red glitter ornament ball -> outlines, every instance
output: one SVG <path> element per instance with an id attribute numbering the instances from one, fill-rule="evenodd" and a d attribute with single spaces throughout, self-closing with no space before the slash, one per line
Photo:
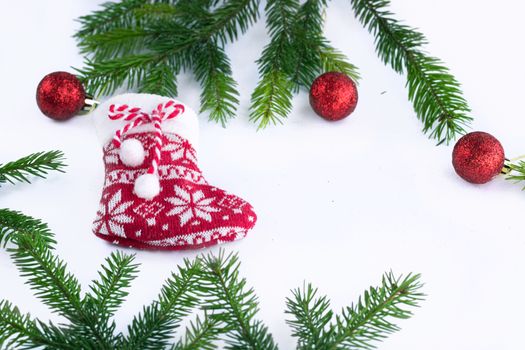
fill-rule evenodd
<path id="1" fill-rule="evenodd" d="M 84 88 L 79 80 L 75 75 L 65 72 L 58 71 L 48 74 L 41 80 L 37 88 L 36 94 L 36 98 L 38 106 L 44 115 L 56 120 L 66 120 L 77 114 L 81 110 L 85 103 L 86 95 Z"/>
<path id="2" fill-rule="evenodd" d="M 337 72 L 327 72 L 316 78 L 312 84 L 310 90 L 310 104 L 314 111 L 320 116 L 331 121 L 341 120 L 349 115 L 355 110 L 358 100 L 358 94 L 356 85 L 352 79 L 343 73 Z"/>
<path id="3" fill-rule="evenodd" d="M 484 132 L 471 132 L 458 140 L 453 150 L 452 161 L 456 173 L 466 181 L 476 184 L 482 184 L 488 182 L 501 172 L 504 165 L 505 157 L 503 148 L 501 144 L 496 138 L 489 134 Z"/>

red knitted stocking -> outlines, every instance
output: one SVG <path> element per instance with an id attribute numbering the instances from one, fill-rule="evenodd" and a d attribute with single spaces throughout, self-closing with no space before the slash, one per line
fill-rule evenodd
<path id="1" fill-rule="evenodd" d="M 130 129 L 123 133 L 118 142 L 109 142 L 104 146 L 105 180 L 100 207 L 93 225 L 93 231 L 99 237 L 114 243 L 139 248 L 177 250 L 203 247 L 243 238 L 256 222 L 256 216 L 250 204 L 238 197 L 208 184 L 198 167 L 195 149 L 189 141 L 176 133 L 177 124 L 163 119 L 160 123 L 165 132 L 151 129 L 150 122 L 141 123 L 140 128 Z M 118 108 L 116 101 L 126 100 L 127 111 L 121 114 L 129 115 L 130 105 L 148 113 L 152 110 L 150 100 L 154 100 L 153 105 L 166 104 L 168 99 L 153 95 L 127 95 L 116 97 L 99 107 L 97 118 L 108 117 L 109 107 Z M 138 179 L 148 173 L 158 181 L 152 185 L 154 194 L 140 189 Z M 196 123 L 196 117 L 185 105 L 184 111 L 175 118 L 195 119 L 192 123 Z M 123 129 L 123 121 L 118 121 L 113 130 Z M 179 123 L 180 130 L 187 130 L 187 123 Z M 98 126 L 103 128 L 109 123 L 97 121 Z M 154 160 L 158 160 L 157 169 L 151 170 Z M 128 123 L 137 117 L 124 120 Z M 154 148 L 160 144 L 159 152 Z M 134 98 L 140 100 L 134 103 Z M 164 116 L 168 115 L 169 109 Z"/>

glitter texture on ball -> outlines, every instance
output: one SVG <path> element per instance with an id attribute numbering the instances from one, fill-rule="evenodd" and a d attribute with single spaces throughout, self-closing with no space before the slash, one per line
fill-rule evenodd
<path id="1" fill-rule="evenodd" d="M 334 121 L 340 120 L 345 118 L 355 110 L 358 100 L 358 94 L 356 85 L 352 79 L 343 73 L 335 72 L 327 72 L 316 78 L 312 84 L 310 90 L 310 105 L 317 114 L 327 120 Z"/>
<path id="2" fill-rule="evenodd" d="M 470 183 L 479 184 L 487 183 L 496 176 L 501 173 L 505 160 L 504 150 L 501 144 L 496 138 L 489 134 L 484 132 L 473 132 L 464 136 L 458 140 L 454 148 L 452 158 L 453 167 L 458 175 Z"/>
<path id="3" fill-rule="evenodd" d="M 37 88 L 36 96 L 37 104 L 42 113 L 48 117 L 57 120 L 65 120 L 70 118 L 79 113 L 85 104 L 86 94 L 81 82 L 75 75 L 65 72 L 54 72 L 45 76 L 40 82 Z"/>

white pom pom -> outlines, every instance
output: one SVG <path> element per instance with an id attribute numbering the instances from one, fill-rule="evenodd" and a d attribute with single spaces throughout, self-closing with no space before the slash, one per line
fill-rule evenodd
<path id="1" fill-rule="evenodd" d="M 139 197 L 145 199 L 150 200 L 159 194 L 160 190 L 160 183 L 157 174 L 142 174 L 135 180 L 134 189 L 135 194 Z"/>
<path id="2" fill-rule="evenodd" d="M 132 167 L 136 167 L 141 165 L 144 161 L 145 156 L 145 152 L 142 144 L 139 140 L 135 139 L 127 139 L 122 142 L 120 149 L 120 155 L 119 153 L 120 158 L 125 165 Z"/>

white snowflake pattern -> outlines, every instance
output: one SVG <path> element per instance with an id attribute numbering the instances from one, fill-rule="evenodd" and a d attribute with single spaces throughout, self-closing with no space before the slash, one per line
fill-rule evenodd
<path id="1" fill-rule="evenodd" d="M 169 151 L 171 157 L 173 161 L 181 159 L 184 160 L 188 160 L 194 163 L 197 163 L 196 157 L 192 145 L 188 141 L 175 136 L 176 135 L 169 135 L 165 136 L 172 142 L 167 143 L 162 149 L 164 151 Z"/>
<path id="2" fill-rule="evenodd" d="M 122 237 L 126 237 L 123 226 L 123 224 L 133 223 L 133 218 L 130 216 L 125 214 L 125 212 L 133 203 L 133 201 L 122 202 L 122 197 L 121 190 L 118 190 L 106 203 L 102 203 L 94 223 L 94 229 L 101 234 L 108 235 L 110 234 Z"/>
<path id="3" fill-rule="evenodd" d="M 210 213 L 218 212 L 219 209 L 211 205 L 215 199 L 214 197 L 206 198 L 203 192 L 199 190 L 192 192 L 190 188 L 185 189 L 179 186 L 174 186 L 175 193 L 175 197 L 171 197 L 164 199 L 173 205 L 173 208 L 165 215 L 170 216 L 177 215 L 180 220 L 180 225 L 183 226 L 193 219 L 200 219 L 211 222 L 212 218 Z"/>

